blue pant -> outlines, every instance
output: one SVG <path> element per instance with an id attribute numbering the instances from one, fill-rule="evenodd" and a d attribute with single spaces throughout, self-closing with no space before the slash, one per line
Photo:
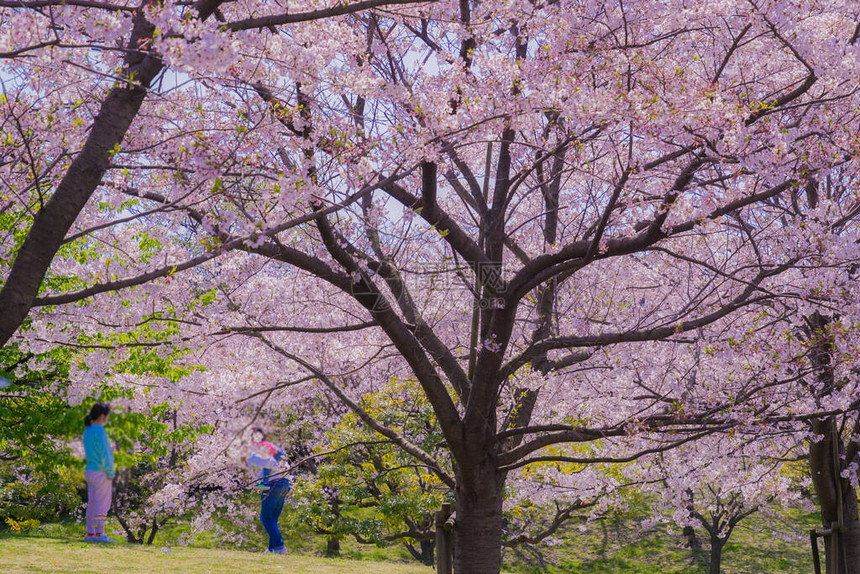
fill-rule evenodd
<path id="1" fill-rule="evenodd" d="M 288 479 L 284 478 L 279 478 L 270 483 L 270 489 L 261 495 L 261 505 L 260 520 L 269 537 L 268 550 L 280 550 L 284 548 L 284 543 L 278 525 L 278 520 L 283 509 L 285 498 L 290 489 L 290 483 Z"/>

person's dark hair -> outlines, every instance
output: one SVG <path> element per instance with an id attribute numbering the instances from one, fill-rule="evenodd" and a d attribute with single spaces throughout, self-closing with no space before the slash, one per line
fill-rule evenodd
<path id="1" fill-rule="evenodd" d="M 86 427 L 90 426 L 93 422 L 95 420 L 101 416 L 106 415 L 110 413 L 110 406 L 106 403 L 96 402 L 91 408 L 90 412 L 85 417 L 84 421 Z"/>
<path id="2" fill-rule="evenodd" d="M 253 437 L 255 433 L 259 432 L 263 437 L 263 440 L 267 439 L 266 438 L 266 434 L 264 430 L 260 427 L 256 426 L 251 428 L 251 436 Z"/>

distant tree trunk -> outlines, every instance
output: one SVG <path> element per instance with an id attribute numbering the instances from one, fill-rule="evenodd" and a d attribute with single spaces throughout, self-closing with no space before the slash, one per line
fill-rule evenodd
<path id="1" fill-rule="evenodd" d="M 135 535 L 132 529 L 124 519 L 121 515 L 114 510 L 114 515 L 126 534 L 126 539 L 128 543 L 138 544 L 142 543 L 142 539 L 138 539 Z"/>
<path id="2" fill-rule="evenodd" d="M 857 492 L 849 479 L 841 475 L 858 456 L 855 444 L 847 450 L 840 434 L 838 421 L 835 416 L 810 420 L 814 440 L 810 442 L 809 462 L 813 485 L 821 514 L 824 530 L 829 529 L 841 521 L 841 530 L 824 537 L 826 574 L 860 574 L 860 519 L 858 515 Z M 809 386 L 816 399 L 827 397 L 838 391 L 839 386 L 834 367 L 834 339 L 830 331 L 832 318 L 815 312 L 805 318 L 810 351 L 808 357 L 815 372 L 815 381 Z"/>
<path id="3" fill-rule="evenodd" d="M 858 516 L 857 493 L 849 479 L 835 474 L 833 448 L 840 456 L 840 469 L 846 464 L 841 458 L 845 450 L 840 436 L 836 434 L 833 418 L 817 419 L 812 422 L 814 435 L 824 437 L 810 444 L 809 461 L 813 485 L 821 514 L 823 529 L 829 529 L 833 523 L 838 522 L 841 509 L 843 531 L 824 538 L 826 574 L 860 574 L 860 520 Z"/>
<path id="4" fill-rule="evenodd" d="M 702 548 L 701 542 L 699 540 L 695 530 L 692 526 L 685 526 L 682 531 L 683 535 L 687 541 L 687 546 L 695 552 L 701 550 Z"/>
<path id="5" fill-rule="evenodd" d="M 420 562 L 428 566 L 433 566 L 434 562 L 434 558 L 435 544 L 433 540 L 424 540 L 420 542 Z"/>
<path id="6" fill-rule="evenodd" d="M 701 541 L 698 536 L 694 527 L 688 525 L 683 528 L 682 533 L 686 541 L 686 545 L 691 551 L 692 563 L 697 567 L 703 569 L 707 567 L 707 559 Z"/>
<path id="7" fill-rule="evenodd" d="M 601 544 L 598 553 L 601 557 L 605 557 L 608 546 L 609 540 L 609 530 L 605 520 L 601 520 L 600 523 L 602 535 Z"/>
<path id="8" fill-rule="evenodd" d="M 339 538 L 334 536 L 329 536 L 326 541 L 326 547 L 325 554 L 328 556 L 338 556 L 341 550 Z"/>
<path id="9" fill-rule="evenodd" d="M 157 518 L 153 518 L 153 519 L 149 535 L 146 540 L 146 545 L 152 545 L 155 537 L 160 528 L 158 523 Z"/>

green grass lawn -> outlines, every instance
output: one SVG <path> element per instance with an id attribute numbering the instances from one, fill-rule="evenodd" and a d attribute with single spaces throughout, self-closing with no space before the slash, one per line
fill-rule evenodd
<path id="1" fill-rule="evenodd" d="M 119 543 L 115 545 L 95 545 L 55 538 L 41 538 L 26 536 L 5 536 L 0 539 L 0 572 L 9 573 L 42 572 L 106 573 L 119 572 L 176 573 L 239 573 L 354 574 L 363 573 L 376 574 L 431 574 L 434 569 L 416 564 L 401 564 L 390 562 L 345 560 L 292 554 L 284 556 L 242 551 L 207 548 L 180 547 L 167 549 L 159 546 L 143 546 Z"/>
<path id="2" fill-rule="evenodd" d="M 324 558 L 325 539 L 306 530 L 284 530 L 289 555 L 263 555 L 264 533 L 250 530 L 240 547 L 220 548 L 211 533 L 200 533 L 190 546 L 177 545 L 180 529 L 161 533 L 153 546 L 125 544 L 93 545 L 83 543 L 83 525 L 73 521 L 43 524 L 23 533 L 3 532 L 0 536 L 0 572 L 89 572 L 103 574 L 115 572 L 237 573 L 390 574 L 433 574 L 435 569 L 416 563 L 400 545 L 379 546 L 358 544 L 346 537 L 341 543 L 341 558 Z M 707 572 L 704 555 L 696 555 L 687 548 L 678 528 L 664 525 L 643 530 L 639 514 L 649 510 L 644 506 L 624 514 L 617 514 L 589 523 L 572 523 L 562 530 L 553 543 L 504 550 L 506 572 L 521 574 L 701 574 Z M 744 521 L 733 535 L 723 554 L 723 574 L 808 574 L 813 569 L 806 531 L 819 523 L 815 515 L 788 509 L 767 517 L 756 515 Z M 109 531 L 116 539 L 115 524 L 109 520 Z"/>

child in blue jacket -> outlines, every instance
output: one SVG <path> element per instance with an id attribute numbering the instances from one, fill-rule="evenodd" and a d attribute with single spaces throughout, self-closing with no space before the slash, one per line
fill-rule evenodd
<path id="1" fill-rule="evenodd" d="M 110 406 L 104 403 L 95 403 L 84 420 L 86 427 L 83 434 L 86 461 L 85 474 L 88 490 L 88 499 L 86 517 L 87 533 L 83 541 L 92 542 L 115 543 L 104 533 L 106 516 L 111 504 L 112 490 L 112 483 L 114 476 L 114 464 L 112 448 L 104 427 L 110 413 Z"/>

